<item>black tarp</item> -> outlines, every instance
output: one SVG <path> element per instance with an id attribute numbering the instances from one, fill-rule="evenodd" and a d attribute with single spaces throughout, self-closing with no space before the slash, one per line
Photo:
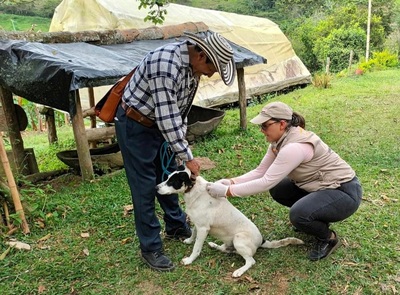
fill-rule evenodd
<path id="1" fill-rule="evenodd" d="M 76 113 L 75 90 L 86 87 L 92 87 L 112 84 L 125 75 L 142 60 L 146 53 L 168 43 L 175 42 L 177 38 L 161 40 L 141 40 L 126 44 L 104 45 L 95 45 L 87 43 L 61 43 L 47 44 L 15 40 L 0 40 L 0 85 L 10 90 L 15 94 L 25 98 L 30 101 L 68 112 L 72 115 Z M 265 58 L 245 48 L 230 42 L 234 52 L 234 57 L 237 68 L 240 68 L 266 62 Z M 185 39 L 181 36 L 180 41 Z"/>

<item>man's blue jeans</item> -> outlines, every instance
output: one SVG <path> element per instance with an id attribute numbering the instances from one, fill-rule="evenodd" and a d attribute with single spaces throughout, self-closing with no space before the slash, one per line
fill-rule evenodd
<path id="1" fill-rule="evenodd" d="M 148 128 L 131 119 L 126 117 L 125 111 L 119 106 L 115 123 L 117 139 L 121 150 L 126 174 L 130 188 L 134 210 L 134 217 L 137 234 L 142 252 L 162 251 L 162 241 L 160 236 L 161 226 L 155 211 L 155 199 L 156 197 L 164 213 L 165 230 L 169 231 L 182 226 L 186 223 L 186 216 L 179 206 L 178 194 L 168 195 L 160 195 L 156 193 L 155 186 L 163 180 L 161 178 L 163 174 L 160 155 L 160 149 L 165 140 L 159 130 L 155 127 Z M 169 169 L 176 170 L 176 162 L 174 158 Z"/>

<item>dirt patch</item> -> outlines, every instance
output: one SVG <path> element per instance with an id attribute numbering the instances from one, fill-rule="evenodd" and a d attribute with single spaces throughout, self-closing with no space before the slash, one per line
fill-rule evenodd
<path id="1" fill-rule="evenodd" d="M 71 173 L 67 173 L 54 178 L 50 180 L 40 182 L 38 185 L 42 185 L 45 186 L 50 185 L 51 188 L 56 191 L 59 191 L 67 186 L 73 188 L 71 187 L 76 187 L 80 185 L 82 182 L 82 177 L 79 175 Z"/>
<path id="2" fill-rule="evenodd" d="M 196 157 L 195 159 L 200 163 L 201 169 L 202 170 L 210 170 L 216 167 L 215 163 L 208 158 L 206 157 Z"/>
<path id="3" fill-rule="evenodd" d="M 144 281 L 137 285 L 137 289 L 138 293 L 145 295 L 161 294 L 163 293 L 163 289 L 159 286 L 155 285 L 150 281 Z"/>

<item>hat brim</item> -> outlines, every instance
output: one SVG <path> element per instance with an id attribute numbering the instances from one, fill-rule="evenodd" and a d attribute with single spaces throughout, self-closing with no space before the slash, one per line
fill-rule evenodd
<path id="1" fill-rule="evenodd" d="M 235 77 L 236 68 L 233 56 L 226 65 L 221 64 L 215 52 L 203 39 L 192 33 L 186 32 L 183 34 L 188 37 L 194 41 L 205 53 L 209 58 L 216 68 L 222 79 L 224 83 L 228 86 L 232 85 L 234 81 Z"/>
<path id="2" fill-rule="evenodd" d="M 256 124 L 258 125 L 263 123 L 273 118 L 267 115 L 260 114 L 258 115 L 249 121 L 252 122 L 250 123 Z"/>

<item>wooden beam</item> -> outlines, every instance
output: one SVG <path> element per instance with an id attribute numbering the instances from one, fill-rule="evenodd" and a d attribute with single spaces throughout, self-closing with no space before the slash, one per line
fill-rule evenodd
<path id="1" fill-rule="evenodd" d="M 109 126 L 111 127 L 97 128 L 87 129 L 86 132 L 88 142 L 97 142 L 97 141 L 110 139 L 114 137 L 115 137 L 116 132 L 115 131 L 115 127 L 113 126 Z"/>
<path id="2" fill-rule="evenodd" d="M 87 138 L 82 112 L 81 100 L 80 99 L 79 90 L 75 90 L 76 111 L 76 115 L 72 118 L 72 123 L 78 156 L 82 178 L 84 180 L 92 180 L 94 177 L 94 171 L 89 149 L 89 146 Z"/>
<path id="3" fill-rule="evenodd" d="M 94 108 L 95 104 L 95 100 L 94 91 L 93 87 L 89 87 L 88 90 L 89 100 L 89 104 L 90 108 Z M 96 118 L 95 114 L 94 114 L 90 116 L 90 123 L 91 121 L 90 127 L 93 129 L 95 129 L 97 124 L 96 122 Z M 97 147 L 97 142 L 90 142 L 89 140 L 89 146 L 91 149 Z"/>
<path id="4" fill-rule="evenodd" d="M 93 87 L 89 87 L 88 90 L 89 101 L 89 105 L 91 109 L 94 107 L 95 107 L 95 100 L 94 91 Z M 90 116 L 91 124 L 91 128 L 96 128 L 96 117 L 94 113 Z"/>
<path id="5" fill-rule="evenodd" d="M 0 99 L 2 106 L 7 127 L 8 135 L 10 139 L 13 154 L 16 168 L 18 172 L 23 175 L 29 174 L 28 166 L 24 164 L 25 162 L 25 154 L 23 140 L 19 129 L 19 125 L 18 120 L 15 109 L 13 99 L 12 92 L 5 88 L 0 85 Z"/>
<path id="6" fill-rule="evenodd" d="M 208 30 L 208 26 L 201 22 L 189 22 L 178 25 L 158 27 L 153 26 L 148 28 L 138 29 L 114 30 L 91 31 L 69 32 L 12 32 L 0 31 L 0 40 L 23 40 L 31 42 L 50 43 L 64 43 L 87 42 L 98 45 L 107 44 L 125 44 L 137 40 L 151 40 L 172 38 L 182 36 L 185 31 L 194 33 L 203 32 Z"/>
<path id="7" fill-rule="evenodd" d="M 237 74 L 239 93 L 239 97 L 240 117 L 240 127 L 243 131 L 247 129 L 247 108 L 246 89 L 244 75 L 244 70 L 245 69 L 241 68 L 237 70 Z"/>

